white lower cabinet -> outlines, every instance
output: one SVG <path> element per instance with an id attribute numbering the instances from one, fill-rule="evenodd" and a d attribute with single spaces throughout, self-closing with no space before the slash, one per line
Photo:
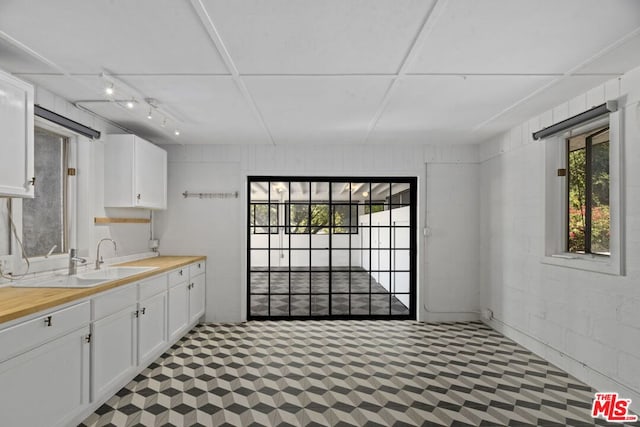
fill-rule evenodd
<path id="1" fill-rule="evenodd" d="M 93 401 L 117 388 L 137 370 L 137 319 L 135 315 L 138 306 L 134 302 L 120 311 L 102 319 L 94 321 L 92 327 L 92 369 L 91 376 L 92 390 L 91 397 Z"/>
<path id="2" fill-rule="evenodd" d="M 132 283 L 96 295 L 76 304 L 60 309 L 42 313 L 7 327 L 0 326 L 0 426 L 59 427 L 76 424 L 96 409 L 177 340 L 203 316 L 205 309 L 205 285 L 204 262 L 200 262 L 166 274 L 159 274 L 138 283 Z"/>
<path id="3" fill-rule="evenodd" d="M 183 281 L 174 286 L 169 289 L 169 302 L 168 317 L 169 339 L 171 341 L 178 339 L 188 326 L 189 324 L 189 302 L 190 290 L 188 281 Z"/>
<path id="4" fill-rule="evenodd" d="M 201 274 L 191 279 L 189 299 L 190 303 L 190 324 L 198 321 L 198 320 L 205 312 L 205 274 Z"/>
<path id="5" fill-rule="evenodd" d="M 89 406 L 89 374 L 90 336 L 88 302 L 86 316 L 79 328 L 75 329 L 10 359 L 0 363 L 0 426 L 21 426 L 38 427 L 67 426 Z M 45 317 L 41 327 L 47 331 L 56 323 L 56 311 Z"/>
<path id="6" fill-rule="evenodd" d="M 138 364 L 145 365 L 153 359 L 164 347 L 167 341 L 166 318 L 167 320 L 167 290 L 161 293 L 140 302 L 138 310 L 138 326 L 139 330 L 138 349 Z"/>

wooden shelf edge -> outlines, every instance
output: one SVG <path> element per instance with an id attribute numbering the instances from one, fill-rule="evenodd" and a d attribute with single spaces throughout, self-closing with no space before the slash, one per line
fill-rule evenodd
<path id="1" fill-rule="evenodd" d="M 94 224 L 101 224 L 124 223 L 129 223 L 133 224 L 138 223 L 143 223 L 147 224 L 151 222 L 151 220 L 147 218 L 118 218 L 98 217 L 94 217 Z"/>

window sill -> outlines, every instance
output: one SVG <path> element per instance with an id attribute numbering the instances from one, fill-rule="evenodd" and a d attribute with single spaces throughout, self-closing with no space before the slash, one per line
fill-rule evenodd
<path id="1" fill-rule="evenodd" d="M 545 256 L 541 259 L 541 263 L 551 265 L 605 274 L 618 276 L 622 274 L 622 269 L 619 261 L 611 256 L 602 256 L 584 255 L 569 253 L 562 253 L 555 255 Z"/>

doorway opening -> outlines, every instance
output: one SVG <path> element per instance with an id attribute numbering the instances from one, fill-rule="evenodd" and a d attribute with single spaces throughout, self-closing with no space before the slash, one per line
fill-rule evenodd
<path id="1" fill-rule="evenodd" d="M 248 319 L 416 319 L 416 256 L 417 238 L 416 231 L 417 215 L 416 211 L 417 179 L 413 177 L 304 177 L 257 176 L 248 178 L 248 248 L 247 253 Z"/>

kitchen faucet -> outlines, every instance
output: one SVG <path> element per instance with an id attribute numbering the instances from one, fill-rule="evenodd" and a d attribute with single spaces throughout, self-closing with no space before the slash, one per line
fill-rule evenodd
<path id="1" fill-rule="evenodd" d="M 69 276 L 76 275 L 77 273 L 77 263 L 84 264 L 86 264 L 87 260 L 83 258 L 77 256 L 77 250 L 72 248 L 69 253 L 69 259 L 68 274 Z"/>
<path id="2" fill-rule="evenodd" d="M 95 270 L 100 270 L 101 264 L 105 263 L 104 262 L 103 259 L 100 255 L 100 247 L 102 242 L 106 241 L 110 241 L 112 242 L 114 247 L 114 251 L 117 251 L 117 245 L 115 241 L 113 239 L 109 238 L 103 238 L 98 242 L 97 246 L 97 250 L 95 266 Z"/>

